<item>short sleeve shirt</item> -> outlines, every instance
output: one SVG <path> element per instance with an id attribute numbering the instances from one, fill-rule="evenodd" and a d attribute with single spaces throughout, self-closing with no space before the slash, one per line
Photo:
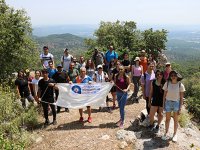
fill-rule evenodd
<path id="1" fill-rule="evenodd" d="M 113 59 L 118 59 L 118 54 L 113 50 L 111 53 L 110 50 L 108 50 L 105 55 L 105 58 L 108 63 L 111 63 L 109 62 Z"/>
<path id="2" fill-rule="evenodd" d="M 169 81 L 165 83 L 163 87 L 163 90 L 166 91 L 167 91 L 166 98 L 167 100 L 176 101 L 180 100 L 180 92 L 185 92 L 185 88 L 183 84 L 179 82 L 175 84 L 173 84 Z"/>
<path id="3" fill-rule="evenodd" d="M 92 78 L 86 75 L 85 76 L 82 80 L 82 78 L 79 77 L 81 76 L 76 77 L 75 83 L 89 83 L 87 82 L 92 81 Z"/>
<path id="4" fill-rule="evenodd" d="M 44 66 L 47 68 L 49 68 L 49 66 L 48 62 L 51 60 L 53 60 L 54 56 L 50 53 L 49 52 L 46 56 L 43 52 L 40 56 L 40 58 L 43 62 Z"/>
<path id="5" fill-rule="evenodd" d="M 146 72 L 145 71 L 146 76 L 146 80 L 144 76 L 145 75 L 142 75 L 141 80 L 141 84 L 145 86 L 145 96 L 148 97 L 149 97 L 150 91 L 151 83 L 155 78 L 155 74 L 153 70 L 151 74 L 149 74 Z"/>
<path id="6" fill-rule="evenodd" d="M 17 78 L 15 81 L 15 85 L 18 87 L 19 91 L 21 97 L 26 97 L 30 95 L 30 92 L 28 86 L 28 79 L 26 78 L 21 79 Z"/>
<path id="7" fill-rule="evenodd" d="M 73 56 L 69 54 L 68 56 L 63 56 L 61 57 L 61 61 L 63 64 L 63 70 L 68 71 L 69 70 L 69 66 L 73 57 Z"/>

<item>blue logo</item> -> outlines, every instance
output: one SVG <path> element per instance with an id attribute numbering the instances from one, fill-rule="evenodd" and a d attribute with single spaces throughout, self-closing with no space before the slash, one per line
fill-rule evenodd
<path id="1" fill-rule="evenodd" d="M 77 85 L 74 85 L 74 87 L 73 85 L 71 89 L 74 93 L 81 94 L 81 87 Z"/>

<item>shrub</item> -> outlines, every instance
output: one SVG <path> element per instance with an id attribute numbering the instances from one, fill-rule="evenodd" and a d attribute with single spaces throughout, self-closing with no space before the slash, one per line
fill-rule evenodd
<path id="1" fill-rule="evenodd" d="M 179 117 L 179 120 L 178 120 L 181 127 L 185 127 L 189 124 L 191 117 L 187 112 L 182 112 Z"/>

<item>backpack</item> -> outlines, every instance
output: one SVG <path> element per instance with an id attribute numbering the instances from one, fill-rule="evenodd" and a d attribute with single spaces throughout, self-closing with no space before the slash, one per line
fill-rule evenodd
<path id="1" fill-rule="evenodd" d="M 169 81 L 167 81 L 167 88 L 168 90 Z M 181 82 L 179 82 L 179 89 L 181 86 Z"/>

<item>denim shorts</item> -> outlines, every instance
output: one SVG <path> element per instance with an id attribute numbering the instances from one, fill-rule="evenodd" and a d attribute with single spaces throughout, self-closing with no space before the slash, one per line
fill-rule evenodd
<path id="1" fill-rule="evenodd" d="M 180 107 L 180 100 L 174 101 L 170 100 L 166 100 L 165 105 L 165 111 L 168 112 L 175 112 L 179 111 Z"/>

